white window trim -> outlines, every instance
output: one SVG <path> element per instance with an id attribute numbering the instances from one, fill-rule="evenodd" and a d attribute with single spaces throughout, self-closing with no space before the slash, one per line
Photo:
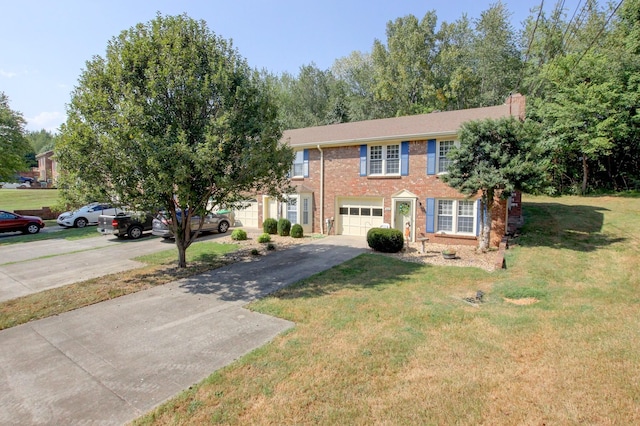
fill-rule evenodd
<path id="1" fill-rule="evenodd" d="M 478 228 L 477 217 L 477 213 L 478 203 L 473 200 L 447 199 L 443 198 L 441 199 L 436 199 L 434 209 L 434 228 L 436 234 L 440 233 L 449 235 L 476 236 L 477 226 Z M 473 209 L 472 216 L 473 224 L 473 228 L 471 232 L 457 232 L 458 222 L 458 202 L 463 201 L 472 203 Z M 452 212 L 452 224 L 453 230 L 442 230 L 438 229 L 439 205 L 439 201 L 453 201 Z"/>
<path id="2" fill-rule="evenodd" d="M 437 140 L 436 143 L 436 174 L 441 175 L 446 174 L 449 172 L 445 170 L 443 171 L 440 170 L 440 161 L 441 157 L 440 152 L 441 143 L 446 142 L 453 142 L 453 147 L 459 147 L 461 143 L 457 140 L 451 139 L 447 139 L 445 140 Z"/>
<path id="3" fill-rule="evenodd" d="M 367 176 L 400 176 L 402 168 L 402 153 L 401 151 L 402 147 L 400 143 L 393 143 L 389 144 L 383 144 L 367 145 Z M 398 151 L 398 173 L 387 173 L 387 149 L 389 146 L 393 146 L 397 147 Z M 371 167 L 373 162 L 371 156 L 371 147 L 382 147 L 382 173 L 371 173 Z"/>

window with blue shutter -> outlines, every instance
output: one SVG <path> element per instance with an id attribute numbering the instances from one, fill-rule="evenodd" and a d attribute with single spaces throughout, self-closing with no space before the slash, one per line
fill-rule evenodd
<path id="1" fill-rule="evenodd" d="M 404 176 L 408 176 L 409 172 L 409 143 L 408 141 L 405 141 L 401 142 L 401 175 Z"/>
<path id="2" fill-rule="evenodd" d="M 309 176 L 309 151 L 308 149 L 304 149 L 303 154 L 303 176 L 306 178 L 310 177 Z"/>
<path id="3" fill-rule="evenodd" d="M 435 209 L 435 198 L 426 198 L 426 233 L 434 233 Z"/>
<path id="4" fill-rule="evenodd" d="M 427 175 L 434 175 L 436 172 L 436 140 L 432 139 L 427 141 Z"/>
<path id="5" fill-rule="evenodd" d="M 367 176 L 367 145 L 361 145 L 360 148 L 360 176 Z"/>

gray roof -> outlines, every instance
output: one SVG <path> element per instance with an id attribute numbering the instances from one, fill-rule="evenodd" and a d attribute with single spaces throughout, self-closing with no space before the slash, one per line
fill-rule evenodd
<path id="1" fill-rule="evenodd" d="M 284 131 L 282 140 L 295 148 L 300 148 L 322 146 L 336 146 L 358 144 L 368 142 L 386 142 L 412 140 L 422 140 L 443 137 L 455 136 L 463 123 L 469 121 L 489 118 L 494 119 L 511 116 L 518 117 L 524 117 L 524 97 L 519 94 L 507 99 L 508 102 L 502 105 L 444 112 L 434 112 L 425 114 L 355 122 L 288 130 Z"/>

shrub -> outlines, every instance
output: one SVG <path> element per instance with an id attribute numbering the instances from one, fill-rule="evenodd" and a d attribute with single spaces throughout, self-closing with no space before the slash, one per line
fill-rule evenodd
<path id="1" fill-rule="evenodd" d="M 271 235 L 270 235 L 265 232 L 265 233 L 258 236 L 258 242 L 261 243 L 268 243 L 270 240 L 271 242 Z"/>
<path id="2" fill-rule="evenodd" d="M 272 243 L 268 243 L 267 248 L 268 251 L 274 251 L 276 248 L 274 244 Z"/>
<path id="3" fill-rule="evenodd" d="M 258 249 L 254 248 L 251 250 L 251 254 L 255 256 L 258 255 L 260 255 L 260 253 Z"/>
<path id="4" fill-rule="evenodd" d="M 267 234 L 276 234 L 277 232 L 278 221 L 276 219 L 272 218 L 267 218 L 263 223 L 263 232 Z"/>
<path id="5" fill-rule="evenodd" d="M 289 236 L 290 234 L 291 227 L 291 223 L 288 219 L 284 218 L 282 218 L 278 221 L 277 226 L 277 234 L 280 236 Z"/>
<path id="6" fill-rule="evenodd" d="M 387 253 L 395 253 L 401 251 L 404 245 L 404 238 L 402 232 L 396 229 L 372 228 L 367 232 L 367 242 L 370 248 L 376 251 Z"/>
<path id="7" fill-rule="evenodd" d="M 231 239 L 236 241 L 247 240 L 247 232 L 242 229 L 235 229 L 231 234 Z"/>
<path id="8" fill-rule="evenodd" d="M 303 236 L 303 229 L 301 225 L 299 224 L 294 224 L 291 228 L 290 234 L 292 238 L 302 238 Z"/>

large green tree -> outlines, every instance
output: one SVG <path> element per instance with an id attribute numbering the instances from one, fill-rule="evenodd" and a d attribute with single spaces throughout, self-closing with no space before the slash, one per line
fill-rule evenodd
<path id="1" fill-rule="evenodd" d="M 481 194 L 481 236 L 478 249 L 485 252 L 489 247 L 494 201 L 497 197 L 509 197 L 513 191 L 518 190 L 533 192 L 544 186 L 544 173 L 545 163 L 541 158 L 537 149 L 539 134 L 537 125 L 531 121 L 523 122 L 513 118 L 474 120 L 463 124 L 459 134 L 460 145 L 449 153 L 448 157 L 453 160 L 448 169 L 448 173 L 442 175 L 442 180 L 455 189 L 469 196 Z"/>
<path id="2" fill-rule="evenodd" d="M 27 168 L 26 157 L 32 151 L 26 138 L 24 129 L 25 121 L 20 113 L 11 109 L 9 105 L 9 98 L 2 92 L 0 92 L 0 181 L 12 181 L 17 173 Z"/>
<path id="3" fill-rule="evenodd" d="M 163 208 L 171 214 L 180 267 L 186 267 L 185 252 L 199 232 L 191 232 L 190 223 L 194 215 L 204 216 L 210 206 L 233 206 L 247 191 L 261 191 L 277 194 L 286 184 L 286 174 L 293 160 L 291 149 L 280 142 L 281 134 L 276 105 L 265 84 L 231 45 L 208 29 L 204 21 L 196 21 L 186 16 L 158 16 L 153 21 L 136 25 L 110 41 L 104 57 L 96 56 L 87 63 L 68 107 L 68 121 L 62 126 L 61 139 L 56 148 L 59 161 L 66 174 L 64 194 L 83 192 L 92 197 L 102 195 L 137 209 Z M 183 213 L 177 221 L 177 210 Z"/>

